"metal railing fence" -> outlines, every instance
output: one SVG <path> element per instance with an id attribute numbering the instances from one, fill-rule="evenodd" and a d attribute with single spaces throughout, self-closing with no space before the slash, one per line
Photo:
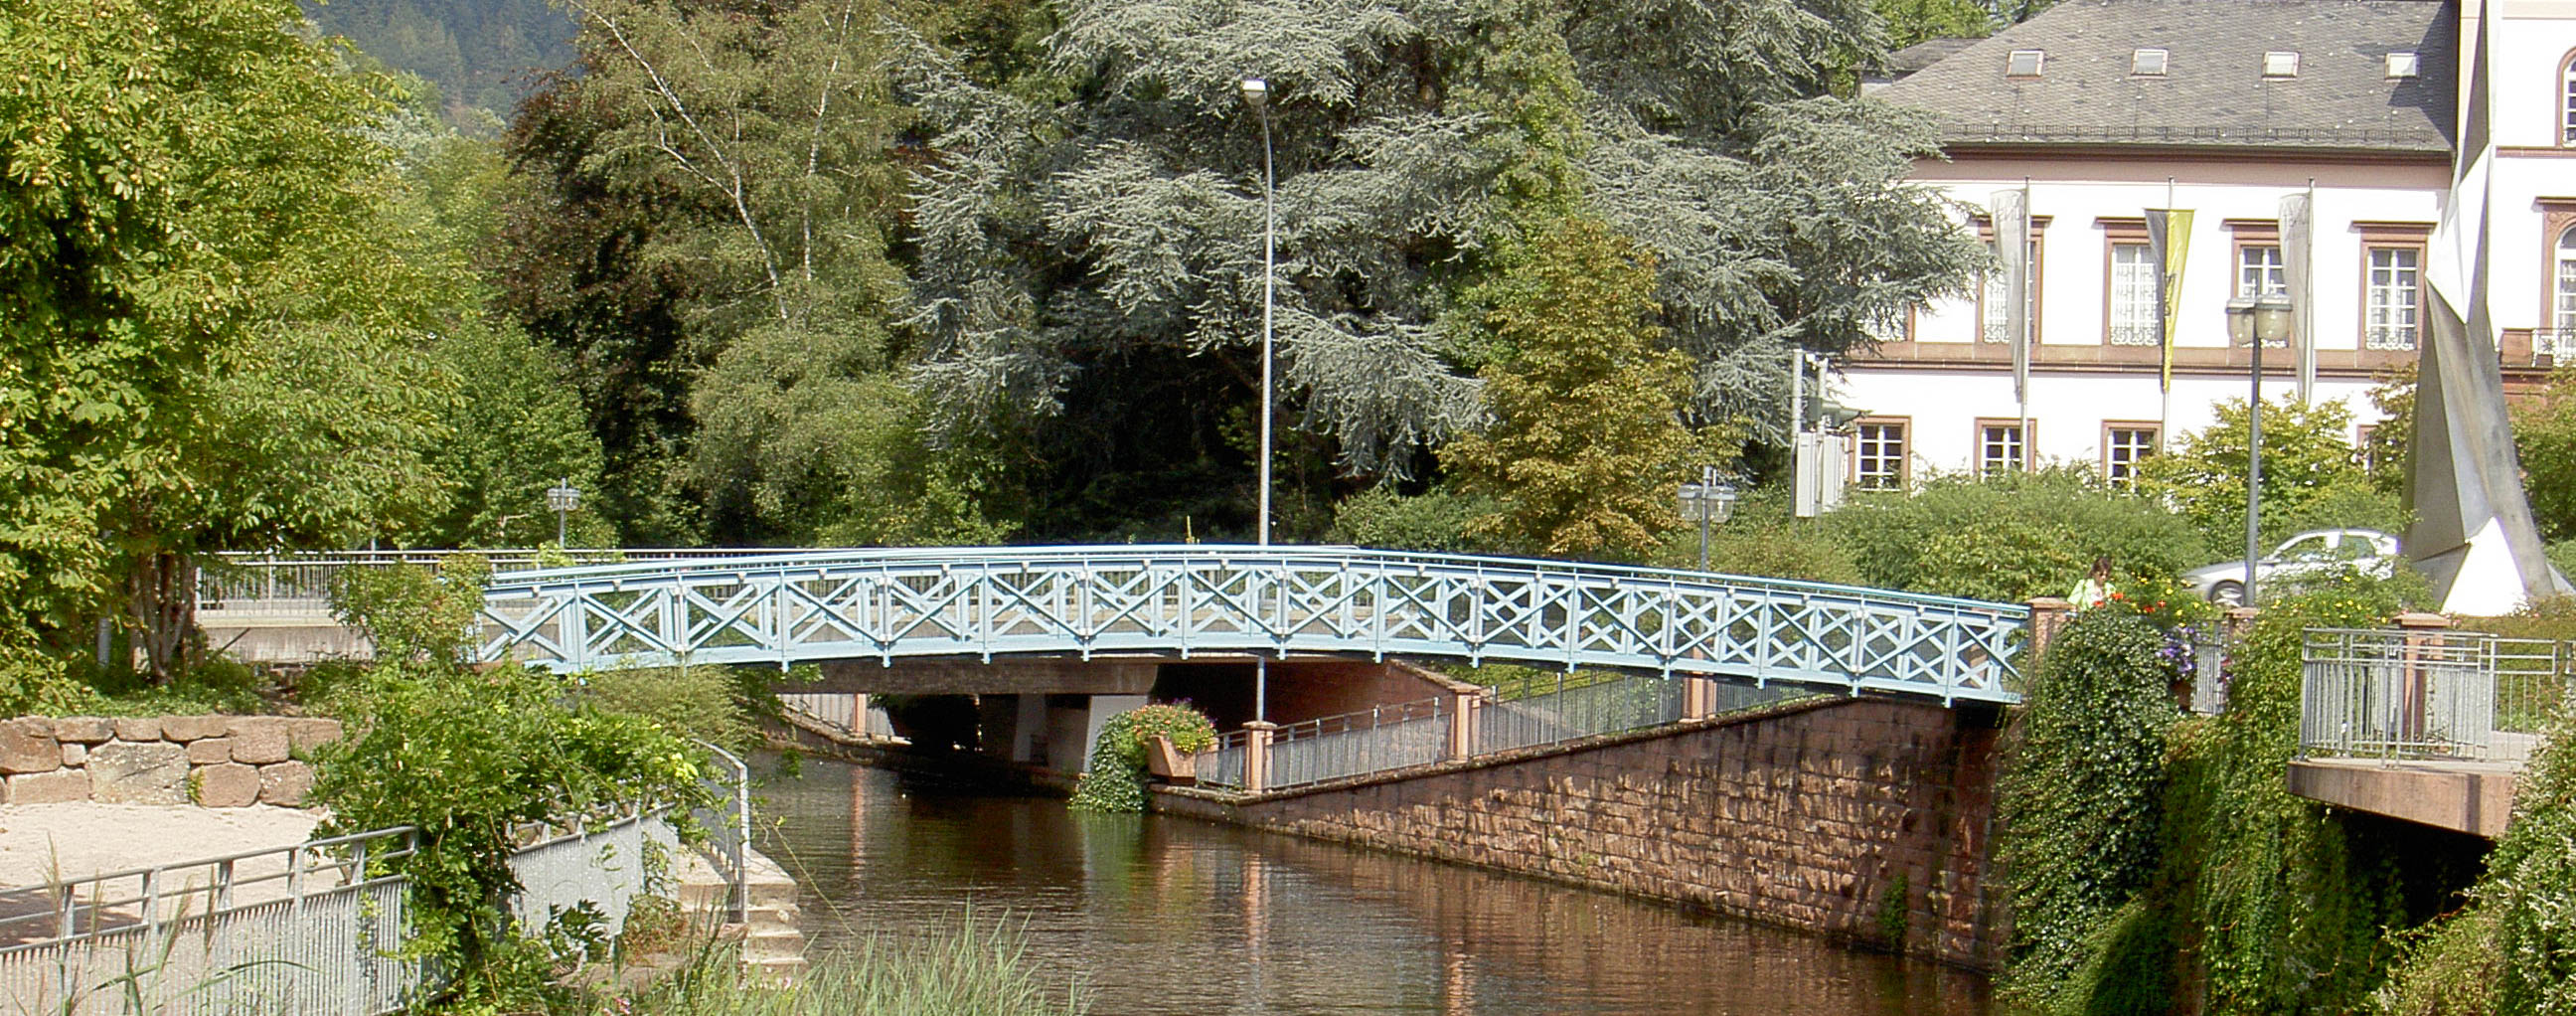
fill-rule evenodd
<path id="1" fill-rule="evenodd" d="M 417 851 L 417 831 L 403 827 L 0 891 L 0 996 L 17 1012 L 67 1016 L 231 1016 L 247 1012 L 282 1016 L 376 1016 L 399 1011 L 440 986 L 440 974 L 427 963 L 398 953 L 409 933 L 408 880 L 393 864 Z M 614 936 L 646 886 L 646 858 L 677 841 L 660 814 L 646 814 L 535 842 L 514 853 L 509 864 L 524 888 L 512 901 L 513 915 L 529 928 L 543 928 L 553 915 L 586 906 L 600 917 L 600 931 Z"/>
<path id="2" fill-rule="evenodd" d="M 513 548 L 482 550 L 425 550 L 263 553 L 253 552 L 221 552 L 201 561 L 197 577 L 197 609 L 204 614 L 328 614 L 331 582 L 342 572 L 352 568 L 383 568 L 398 565 L 434 567 L 455 554 L 474 554 L 487 560 L 497 574 L 538 570 L 548 566 L 536 549 Z M 581 565 L 608 565 L 643 561 L 737 559 L 763 552 L 738 548 L 636 548 L 568 551 L 561 555 Z"/>
<path id="3" fill-rule="evenodd" d="M 0 893 L 0 909 L 15 911 L 32 902 L 42 909 L 0 918 L 0 993 L 22 1011 L 77 1016 L 146 1012 L 174 1016 L 240 1013 L 385 1013 L 400 1009 L 429 979 L 421 962 L 394 955 L 407 923 L 406 878 L 388 874 L 390 863 L 417 851 L 414 830 L 397 828 L 170 865 L 114 872 Z"/>
<path id="4" fill-rule="evenodd" d="M 1483 704 L 1478 713 L 1475 745 L 1479 752 L 1498 752 L 1659 725 L 1683 718 L 1684 682 L 1635 677 L 1570 684 L 1560 674 L 1554 687 L 1520 684 L 1517 695 L 1506 692 Z"/>
<path id="5" fill-rule="evenodd" d="M 1454 708 L 1454 695 L 1373 708 L 1367 712 L 1320 718 L 1284 726 L 1274 733 L 1270 747 L 1268 785 L 1274 789 L 1301 786 L 1347 776 L 1437 762 L 1447 755 L 1450 733 L 1450 713 Z"/>
<path id="6" fill-rule="evenodd" d="M 1201 755 L 1197 762 L 1196 781 L 1199 785 L 1238 789 L 1244 786 L 1246 778 L 1247 731 L 1237 730 L 1220 734 L 1212 751 Z"/>
<path id="7" fill-rule="evenodd" d="M 2310 629 L 2304 643 L 2300 734 L 2302 754 L 2312 757 L 2398 758 L 2514 762 L 2527 760 L 2550 716 L 2568 698 L 2576 657 L 2567 643 L 2444 630 Z"/>
<path id="8" fill-rule="evenodd" d="M 1311 720 L 1276 728 L 1265 747 L 1264 791 L 1289 789 L 1344 778 L 1648 728 L 1679 721 L 1687 715 L 1688 682 L 1645 675 L 1580 674 L 1542 674 L 1500 683 L 1477 696 L 1460 744 L 1453 744 L 1453 724 L 1460 723 L 1458 696 L 1448 696 Z M 1221 733 L 1214 748 L 1198 757 L 1196 784 L 1235 791 L 1248 787 L 1247 762 L 1256 742 L 1246 730 Z M 1812 696 L 1812 690 L 1782 685 L 1766 687 L 1712 682 L 1711 716 Z"/>
<path id="9" fill-rule="evenodd" d="M 750 771 L 746 762 L 738 756 L 712 743 L 701 740 L 697 744 L 708 751 L 725 779 L 715 782 L 726 792 L 724 809 L 698 809 L 692 814 L 708 832 L 710 857 L 723 871 L 728 887 L 728 908 L 731 922 L 741 923 L 747 920 L 749 903 L 747 888 L 750 833 Z"/>

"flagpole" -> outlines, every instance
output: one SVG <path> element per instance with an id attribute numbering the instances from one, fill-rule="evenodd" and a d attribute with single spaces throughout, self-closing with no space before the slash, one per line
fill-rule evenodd
<path id="1" fill-rule="evenodd" d="M 2159 368 L 2160 394 L 2159 425 L 2156 436 L 2156 443 L 2159 450 L 2167 438 L 2171 427 L 2171 374 L 2172 344 L 2175 339 L 2166 324 L 2175 318 L 2179 309 L 2161 306 L 2169 288 L 2160 281 L 2165 265 L 2158 263 L 2159 277 Z M 2165 208 L 2169 210 L 2175 208 L 2175 178 L 2169 175 Z"/>
<path id="2" fill-rule="evenodd" d="M 2021 326 L 2015 340 L 2022 349 L 2023 376 L 2016 388 L 2018 400 L 2018 423 L 2021 433 L 2024 462 L 2031 461 L 2035 451 L 2030 441 L 2034 435 L 2029 411 L 2030 365 L 2037 352 L 2031 338 L 2036 326 L 2029 313 L 2033 303 L 2030 290 L 2031 270 L 2029 251 L 2034 223 L 2030 192 L 2030 178 L 2025 177 L 2022 188 L 2023 249 L 2018 260 L 2016 297 L 2019 301 L 2018 316 Z"/>

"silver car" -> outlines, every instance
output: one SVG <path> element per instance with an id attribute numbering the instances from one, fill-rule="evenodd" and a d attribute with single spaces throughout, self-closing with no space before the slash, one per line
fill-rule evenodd
<path id="1" fill-rule="evenodd" d="M 2382 578 L 2393 572 L 2393 564 L 2400 550 L 2398 537 L 2382 531 L 2358 528 L 2305 531 L 2289 538 L 2257 562 L 2257 581 L 2261 584 L 2322 572 L 2337 567 L 2355 567 Z M 2241 558 L 2189 570 L 2181 577 L 2209 601 L 2230 606 L 2244 604 L 2244 563 Z"/>

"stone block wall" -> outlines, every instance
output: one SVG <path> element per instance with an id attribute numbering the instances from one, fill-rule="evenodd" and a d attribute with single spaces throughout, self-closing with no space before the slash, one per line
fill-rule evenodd
<path id="1" fill-rule="evenodd" d="M 312 768 L 303 759 L 310 748 L 340 738 L 343 725 L 332 719 L 210 715 L 146 717 L 22 717 L 0 723 L 0 804 L 82 803 L 195 804 L 207 807 L 243 807 L 259 803 L 300 808 L 313 780 Z"/>
<path id="2" fill-rule="evenodd" d="M 1995 967 L 2009 931 L 2001 884 L 1990 882 L 1996 740 L 1992 715 L 1877 699 L 1834 699 L 1461 763 L 1446 763 L 1308 790 L 1247 797 L 1166 788 L 1154 802 L 1162 810 L 1509 871 L 1710 909 L 1985 969 Z"/>

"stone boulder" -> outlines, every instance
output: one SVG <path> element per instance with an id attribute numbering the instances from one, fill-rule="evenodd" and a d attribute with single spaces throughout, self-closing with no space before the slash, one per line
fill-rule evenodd
<path id="1" fill-rule="evenodd" d="M 236 763 L 225 763 L 201 767 L 195 771 L 198 782 L 197 804 L 211 808 L 245 807 L 257 803 L 263 790 L 263 782 L 257 767 Z"/>
<path id="2" fill-rule="evenodd" d="M 152 804 L 188 804 L 185 785 L 189 767 L 183 746 L 167 743 L 109 743 L 91 752 L 85 765 L 91 783 L 91 799 L 103 803 Z"/>
<path id="3" fill-rule="evenodd" d="M 54 736 L 61 741 L 88 744 L 96 744 L 112 739 L 115 731 L 114 723 L 110 718 L 96 717 L 63 717 L 52 720 Z"/>
<path id="4" fill-rule="evenodd" d="M 313 772 L 306 763 L 289 761 L 259 767 L 258 771 L 261 788 L 259 798 L 260 803 L 289 807 L 302 807 L 313 782 Z"/>
<path id="5" fill-rule="evenodd" d="M 143 742 L 158 741 L 162 739 L 161 719 L 155 717 L 118 717 L 112 721 L 115 739 L 131 742 Z"/>
<path id="6" fill-rule="evenodd" d="M 286 721 L 289 733 L 291 750 L 299 755 L 320 745 L 337 741 L 343 736 L 343 725 L 341 720 L 325 718 L 294 718 Z"/>
<path id="7" fill-rule="evenodd" d="M 232 742 L 229 738 L 217 737 L 200 739 L 188 742 L 185 746 L 186 756 L 193 765 L 206 765 L 232 762 Z"/>
<path id="8" fill-rule="evenodd" d="M 6 777 L 5 799 L 8 804 L 40 804 L 82 802 L 89 799 L 91 788 L 88 776 L 83 772 L 65 770 L 47 773 L 22 774 Z"/>
<path id="9" fill-rule="evenodd" d="M 30 717 L 11 720 L 0 724 L 0 773 L 42 773 L 61 768 L 62 754 L 50 720 Z"/>
<path id="10" fill-rule="evenodd" d="M 190 742 L 207 738 L 223 736 L 235 721 L 232 717 L 217 715 L 177 716 L 164 717 L 161 722 L 161 732 L 163 739 L 180 742 Z"/>
<path id="11" fill-rule="evenodd" d="M 265 764 L 285 762 L 290 758 L 289 726 L 286 720 L 272 717 L 244 717 L 232 719 L 227 727 L 232 761 L 248 764 Z"/>

